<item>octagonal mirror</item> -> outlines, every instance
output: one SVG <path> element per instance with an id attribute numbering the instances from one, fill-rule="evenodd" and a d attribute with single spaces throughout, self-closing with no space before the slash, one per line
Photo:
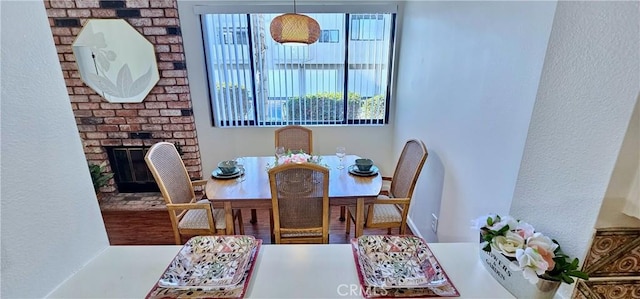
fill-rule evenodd
<path id="1" fill-rule="evenodd" d="M 95 19 L 87 22 L 77 37 L 72 46 L 81 78 L 85 83 L 108 101 L 115 103 L 131 103 L 142 102 L 147 95 L 159 80 L 159 76 L 154 49 L 153 45 L 136 30 L 125 21 L 117 19 Z"/>

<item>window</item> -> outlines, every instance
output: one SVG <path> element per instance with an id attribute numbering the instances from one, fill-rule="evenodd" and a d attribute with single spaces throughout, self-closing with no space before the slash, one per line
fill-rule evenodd
<path id="1" fill-rule="evenodd" d="M 339 35 L 339 31 L 337 30 L 321 30 L 321 33 L 318 42 L 325 43 L 338 43 Z"/>
<path id="2" fill-rule="evenodd" d="M 379 15 L 353 15 L 351 21 L 351 40 L 358 41 L 378 41 L 383 40 L 384 36 L 384 29 L 385 23 L 383 18 Z"/>
<path id="3" fill-rule="evenodd" d="M 217 39 L 219 44 L 247 44 L 248 38 L 247 28 L 222 28 L 220 32 L 220 37 L 222 38 Z"/>
<path id="4" fill-rule="evenodd" d="M 395 13 L 359 14 L 331 13 L 310 13 L 306 14 L 317 20 L 322 28 L 339 28 L 322 30 L 319 41 L 309 46 L 284 46 L 272 40 L 269 30 L 270 21 L 281 13 L 254 13 L 248 14 L 226 13 L 202 13 L 201 16 L 209 91 L 214 125 L 221 127 L 260 126 L 277 126 L 289 124 L 324 125 L 386 124 L 388 120 L 389 92 L 395 21 Z M 353 29 L 358 38 L 354 40 Z"/>

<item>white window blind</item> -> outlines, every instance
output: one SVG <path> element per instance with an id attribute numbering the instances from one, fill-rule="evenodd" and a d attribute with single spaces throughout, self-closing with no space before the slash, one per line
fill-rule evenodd
<path id="1" fill-rule="evenodd" d="M 307 14 L 319 22 L 322 31 L 326 32 L 325 41 L 299 47 L 279 45 L 270 36 L 269 27 L 271 20 L 282 13 L 202 13 L 201 17 L 211 104 L 214 124 L 221 127 L 256 126 L 278 126 L 290 124 L 315 125 L 341 125 L 386 124 L 388 119 L 389 87 L 394 37 L 395 13 L 313 13 Z M 204 11 L 202 7 L 195 11 Z"/>

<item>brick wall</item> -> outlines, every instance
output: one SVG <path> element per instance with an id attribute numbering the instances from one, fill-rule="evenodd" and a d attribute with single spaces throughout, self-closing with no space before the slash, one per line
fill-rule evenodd
<path id="1" fill-rule="evenodd" d="M 176 0 L 137 0 L 115 1 L 81 0 L 44 0 L 50 25 L 80 136 L 83 142 L 85 154 L 88 162 L 98 164 L 109 161 L 104 146 L 149 146 L 159 141 L 169 141 L 182 145 L 183 160 L 192 178 L 202 178 L 200 156 L 186 72 L 186 67 Z M 124 19 L 154 45 L 160 76 L 159 81 L 142 103 L 109 103 L 84 83 L 80 78 L 72 48 L 73 42 L 85 23 L 90 19 Z M 100 189 L 105 193 L 117 192 L 112 179 L 108 185 Z M 151 133 L 151 139 L 139 139 L 136 133 Z"/>

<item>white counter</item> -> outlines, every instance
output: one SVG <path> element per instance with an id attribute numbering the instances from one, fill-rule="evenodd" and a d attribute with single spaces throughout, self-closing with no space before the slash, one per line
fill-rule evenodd
<path id="1" fill-rule="evenodd" d="M 248 298 L 340 298 L 361 297 L 358 289 L 359 283 L 350 245 L 346 244 L 334 244 L 330 245 L 262 245 L 246 296 Z M 182 246 L 111 246 L 50 294 L 49 298 L 144 298 Z M 460 298 L 515 298 L 493 278 L 480 263 L 477 243 L 433 243 L 429 246 L 460 294 Z"/>

